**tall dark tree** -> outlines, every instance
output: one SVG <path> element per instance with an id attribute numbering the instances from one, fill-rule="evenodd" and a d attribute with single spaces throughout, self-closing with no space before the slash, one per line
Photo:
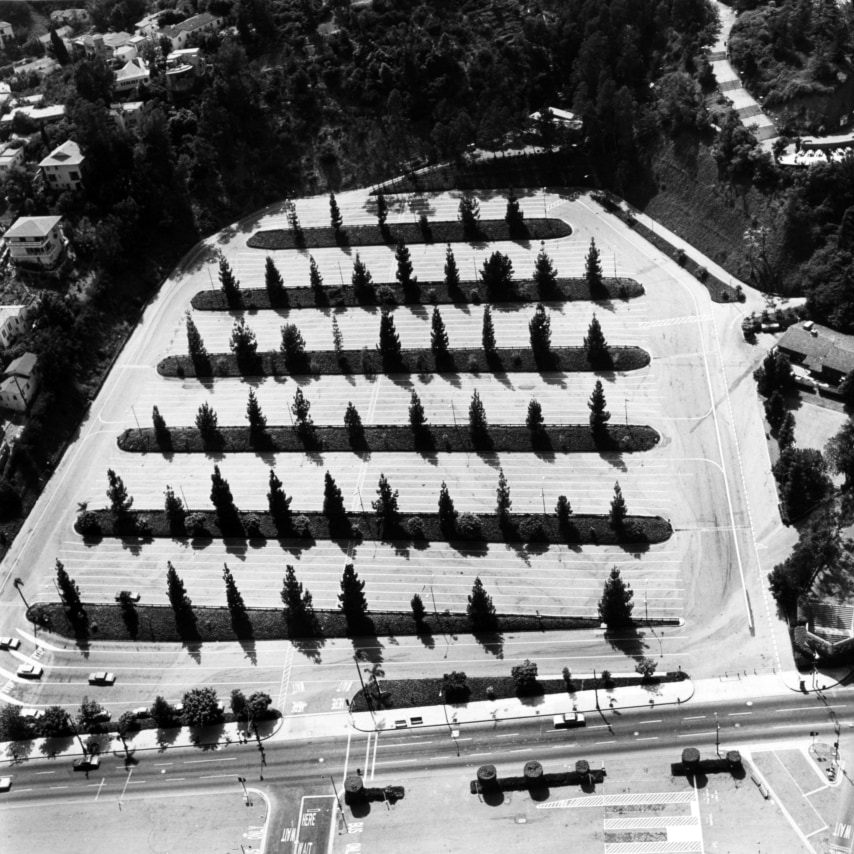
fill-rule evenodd
<path id="1" fill-rule="evenodd" d="M 61 561 L 56 559 L 55 570 L 56 568 L 56 581 L 62 600 L 66 606 L 73 615 L 85 615 L 85 611 L 83 607 L 78 586 L 74 580 L 70 577 Z"/>
<path id="2" fill-rule="evenodd" d="M 449 342 L 446 329 L 438 307 L 434 307 L 431 318 L 431 348 L 437 362 L 447 358 L 449 353 Z"/>
<path id="3" fill-rule="evenodd" d="M 452 498 L 444 480 L 440 488 L 438 503 L 438 515 L 440 526 L 445 534 L 452 533 L 455 529 L 458 515 Z"/>
<path id="4" fill-rule="evenodd" d="M 620 487 L 619 482 L 615 482 L 614 493 L 611 503 L 610 510 L 610 521 L 613 528 L 619 532 L 623 529 L 627 515 L 627 506 Z"/>
<path id="5" fill-rule="evenodd" d="M 309 362 L 304 339 L 298 327 L 292 323 L 286 323 L 281 330 L 281 344 L 280 349 L 285 361 L 288 371 L 292 373 L 304 373 L 308 370 Z"/>
<path id="6" fill-rule="evenodd" d="M 397 265 L 396 278 L 403 289 L 405 297 L 410 294 L 412 290 L 417 283 L 417 277 L 413 276 L 413 266 L 411 260 L 410 251 L 401 238 L 398 243 L 395 252 L 395 257 Z"/>
<path id="7" fill-rule="evenodd" d="M 351 279 L 355 297 L 359 302 L 373 299 L 374 295 L 374 286 L 372 276 L 370 272 L 360 257 L 356 252 Z"/>
<path id="8" fill-rule="evenodd" d="M 238 589 L 232 573 L 226 563 L 224 564 L 223 579 L 225 584 L 227 605 L 233 626 L 239 635 L 245 630 L 248 624 L 248 617 L 246 607 L 242 596 Z"/>
<path id="9" fill-rule="evenodd" d="M 590 427 L 594 434 L 600 434 L 606 429 L 606 425 L 611 417 L 611 413 L 606 409 L 607 405 L 602 381 L 597 379 L 594 389 L 588 402 L 588 407 L 590 411 L 589 421 Z"/>
<path id="10" fill-rule="evenodd" d="M 234 354 L 239 365 L 244 366 L 251 364 L 257 358 L 257 342 L 255 334 L 246 323 L 244 317 L 240 317 L 235 320 L 232 331 L 230 341 L 230 349 Z"/>
<path id="11" fill-rule="evenodd" d="M 420 595 L 416 593 L 413 596 L 411 600 L 411 610 L 414 622 L 418 628 L 423 625 L 426 615 L 426 609 Z"/>
<path id="12" fill-rule="evenodd" d="M 337 317 L 333 314 L 331 323 L 332 325 L 332 334 L 334 350 L 339 361 L 344 360 L 344 339 L 337 321 Z"/>
<path id="13" fill-rule="evenodd" d="M 444 281 L 448 291 L 452 295 L 460 291 L 461 281 L 459 271 L 456 263 L 454 254 L 450 244 L 448 244 L 446 250 L 446 257 L 444 269 Z"/>
<path id="14" fill-rule="evenodd" d="M 611 571 L 609 577 L 604 584 L 603 593 L 598 605 L 599 618 L 609 629 L 622 628 L 632 624 L 633 598 L 633 589 L 623 581 L 618 567 L 614 566 Z"/>
<path id="15" fill-rule="evenodd" d="M 385 475 L 381 473 L 378 484 L 377 493 L 377 499 L 373 500 L 371 505 L 379 519 L 380 519 L 385 527 L 396 522 L 399 515 L 398 496 L 398 491 L 392 489 Z"/>
<path id="16" fill-rule="evenodd" d="M 512 262 L 508 256 L 496 250 L 489 258 L 484 261 L 480 274 L 483 283 L 490 299 L 500 300 L 512 292 L 513 286 L 513 267 Z"/>
<path id="17" fill-rule="evenodd" d="M 541 248 L 536 260 L 533 277 L 539 294 L 541 298 L 548 298 L 556 293 L 557 287 L 557 272 L 550 257 L 545 250 L 544 243 L 542 243 Z"/>
<path id="18" fill-rule="evenodd" d="M 68 51 L 62 39 L 52 26 L 50 29 L 50 38 L 52 50 L 55 58 L 60 65 L 65 66 L 70 63 L 70 59 Z"/>
<path id="19" fill-rule="evenodd" d="M 324 490 L 323 513 L 329 521 L 331 527 L 341 528 L 347 521 L 347 514 L 344 503 L 342 491 L 331 475 L 327 470 L 324 480 Z"/>
<path id="20" fill-rule="evenodd" d="M 364 427 L 361 418 L 355 405 L 350 401 L 347 406 L 344 417 L 344 424 L 348 433 L 348 438 L 352 447 L 358 450 L 363 449 L 366 445 L 366 440 Z"/>
<path id="21" fill-rule="evenodd" d="M 208 402 L 203 402 L 199 407 L 195 419 L 195 425 L 204 439 L 209 439 L 214 437 L 218 432 L 218 415 Z"/>
<path id="22" fill-rule="evenodd" d="M 778 446 L 781 452 L 793 446 L 795 442 L 795 419 L 792 411 L 787 411 L 779 427 L 777 438 Z"/>
<path id="23" fill-rule="evenodd" d="M 203 341 L 188 309 L 185 315 L 185 320 L 188 345 L 188 352 L 194 363 L 203 362 L 208 359 L 208 354 Z"/>
<path id="24" fill-rule="evenodd" d="M 339 606 L 345 617 L 350 628 L 357 627 L 364 623 L 368 607 L 368 603 L 364 594 L 364 582 L 360 580 L 353 564 L 346 564 L 344 570 L 340 584 L 341 592 L 338 596 Z"/>
<path id="25" fill-rule="evenodd" d="M 487 357 L 493 356 L 496 351 L 496 343 L 491 308 L 488 304 L 483 310 L 482 333 L 482 346 Z"/>
<path id="26" fill-rule="evenodd" d="M 316 297 L 323 295 L 323 278 L 319 271 L 315 259 L 309 254 L 309 268 L 310 286 Z"/>
<path id="27" fill-rule="evenodd" d="M 555 508 L 555 512 L 559 527 L 562 529 L 566 528 L 569 524 L 572 513 L 571 505 L 568 499 L 565 495 L 559 495 Z"/>
<path id="28" fill-rule="evenodd" d="M 179 626 L 194 622 L 192 603 L 188 595 L 184 584 L 171 562 L 167 562 L 167 595 Z"/>
<path id="29" fill-rule="evenodd" d="M 824 455 L 830 470 L 837 474 L 843 475 L 845 479 L 843 487 L 847 492 L 854 487 L 854 421 L 848 419 L 842 427 L 827 443 L 824 450 Z"/>
<path id="30" fill-rule="evenodd" d="M 219 255 L 219 279 L 222 290 L 225 295 L 229 305 L 238 305 L 240 301 L 240 284 L 223 254 Z"/>
<path id="31" fill-rule="evenodd" d="M 281 598 L 284 605 L 284 613 L 290 636 L 314 636 L 318 634 L 319 628 L 317 617 L 314 610 L 312 596 L 308 589 L 304 589 L 302 583 L 298 581 L 293 565 L 287 565 L 281 593 Z"/>
<path id="32" fill-rule="evenodd" d="M 284 491 L 282 483 L 276 474 L 275 470 L 271 468 L 269 474 L 269 490 L 267 494 L 268 508 L 272 519 L 279 529 L 286 529 L 289 525 L 291 517 L 291 513 L 290 506 L 292 502 L 292 497 L 287 496 Z"/>
<path id="33" fill-rule="evenodd" d="M 476 442 L 482 442 L 488 437 L 489 429 L 485 411 L 483 404 L 477 389 L 473 391 L 469 409 L 469 430 L 473 440 Z"/>
<path id="34" fill-rule="evenodd" d="M 591 294 L 601 293 L 603 286 L 603 275 L 599 251 L 596 246 L 594 238 L 591 238 L 590 246 L 585 261 L 585 275 Z"/>
<path id="35" fill-rule="evenodd" d="M 330 223 L 336 234 L 341 231 L 343 224 L 343 219 L 334 193 L 330 192 L 329 197 Z"/>
<path id="36" fill-rule="evenodd" d="M 774 350 L 765 357 L 762 363 L 754 373 L 759 394 L 765 397 L 770 396 L 775 390 L 784 395 L 795 387 L 795 379 L 788 356 L 778 350 Z"/>
<path id="37" fill-rule="evenodd" d="M 551 356 L 551 342 L 550 317 L 543 304 L 539 303 L 536 307 L 535 312 L 529 323 L 529 334 L 531 347 L 535 357 L 539 361 L 547 359 Z"/>
<path id="38" fill-rule="evenodd" d="M 376 194 L 376 201 L 377 219 L 379 228 L 383 233 L 387 228 L 388 206 L 384 195 L 381 191 Z"/>
<path id="39" fill-rule="evenodd" d="M 247 402 L 246 413 L 249 424 L 250 434 L 256 437 L 264 433 L 267 426 L 267 420 L 257 399 L 254 389 L 250 388 Z"/>
<path id="40" fill-rule="evenodd" d="M 296 432 L 304 444 L 313 444 L 316 440 L 316 433 L 314 424 L 310 414 L 311 403 L 304 397 L 301 387 L 297 386 L 293 401 L 291 405 L 291 411 L 294 418 L 294 424 Z"/>
<path id="41" fill-rule="evenodd" d="M 773 431 L 776 431 L 780 426 L 787 412 L 785 400 L 779 391 L 776 388 L 767 399 L 764 404 L 764 408 L 767 421 Z"/>
<path id="42" fill-rule="evenodd" d="M 387 311 L 383 311 L 381 316 L 379 334 L 379 342 L 377 348 L 381 355 L 384 370 L 388 371 L 401 367 L 402 351 L 399 336 L 396 330 L 392 314 Z"/>
<path id="43" fill-rule="evenodd" d="M 588 333 L 584 340 L 584 347 L 588 362 L 592 365 L 607 365 L 610 361 L 610 352 L 599 322 L 595 313 L 588 328 Z"/>
<path id="44" fill-rule="evenodd" d="M 238 513 L 228 481 L 223 477 L 217 464 L 215 464 L 211 479 L 212 484 L 210 498 L 218 514 L 222 518 L 231 518 L 236 517 Z"/>
<path id="45" fill-rule="evenodd" d="M 155 404 L 152 411 L 152 423 L 156 439 L 160 444 L 168 440 L 170 435 L 169 429 L 164 418 L 160 412 L 158 407 Z"/>
<path id="46" fill-rule="evenodd" d="M 171 524 L 183 523 L 186 514 L 186 510 L 180 497 L 177 496 L 171 486 L 167 485 L 164 495 L 164 510 Z"/>
<path id="47" fill-rule="evenodd" d="M 495 629 L 497 625 L 497 614 L 490 595 L 486 591 L 480 578 L 476 576 L 471 593 L 468 597 L 467 614 L 470 624 L 475 631 L 486 631 Z"/>
<path id="48" fill-rule="evenodd" d="M 108 469 L 107 473 L 108 479 L 108 488 L 106 493 L 110 503 L 111 510 L 117 517 L 127 513 L 130 509 L 133 503 L 133 498 L 129 496 L 128 492 L 121 477 L 112 469 Z"/>
<path id="49" fill-rule="evenodd" d="M 498 484 L 496 490 L 496 512 L 500 520 L 505 520 L 511 508 L 512 503 L 509 486 L 501 466 L 499 469 Z"/>
<path id="50" fill-rule="evenodd" d="M 427 422 L 423 406 L 416 390 L 412 388 L 409 409 L 409 424 L 414 433 L 418 433 L 424 429 Z"/>
<path id="51" fill-rule="evenodd" d="M 529 401 L 526 419 L 526 427 L 533 433 L 537 433 L 543 429 L 544 425 L 544 421 L 541 404 L 534 397 Z"/>
<path id="52" fill-rule="evenodd" d="M 282 303 L 286 296 L 283 279 L 271 256 L 267 256 L 265 264 L 265 286 L 272 305 L 278 305 Z"/>
<path id="53" fill-rule="evenodd" d="M 464 236 L 468 239 L 478 236 L 480 229 L 480 209 L 478 200 L 474 197 L 468 194 L 464 194 L 460 200 L 458 208 L 458 219 L 462 224 Z"/>
<path id="54" fill-rule="evenodd" d="M 518 236 L 525 233 L 524 215 L 520 208 L 519 202 L 512 188 L 508 192 L 506 210 L 504 218 L 511 236 Z"/>

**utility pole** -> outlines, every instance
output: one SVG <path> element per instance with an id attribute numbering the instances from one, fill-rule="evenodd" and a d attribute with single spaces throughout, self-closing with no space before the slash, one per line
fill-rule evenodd
<path id="1" fill-rule="evenodd" d="M 133 405 L 131 405 L 131 409 L 137 426 L 138 431 L 141 432 L 141 428 L 139 423 L 138 418 Z"/>
<path id="2" fill-rule="evenodd" d="M 332 775 L 327 775 L 332 785 L 338 808 L 342 827 L 338 834 L 340 834 L 346 826 L 346 820 L 345 816 L 336 785 L 335 784 L 334 779 Z"/>
<path id="3" fill-rule="evenodd" d="M 543 509 L 543 515 L 546 516 L 546 509 L 544 493 L 544 482 L 545 478 L 543 478 L 541 482 L 541 493 Z"/>
<path id="4" fill-rule="evenodd" d="M 716 739 L 716 754 L 719 758 L 720 754 L 720 726 L 717 712 L 715 712 Z"/>
<path id="5" fill-rule="evenodd" d="M 366 689 L 365 683 L 362 674 L 360 664 L 358 658 L 354 655 L 354 661 L 357 667 L 357 672 L 361 683 L 363 696 L 365 697 L 372 720 L 376 724 L 373 707 L 373 704 L 369 695 Z"/>
<path id="6" fill-rule="evenodd" d="M 597 710 L 600 710 L 598 695 L 598 683 L 596 675 L 596 671 L 594 668 L 593 673 L 594 688 L 595 698 L 595 705 Z"/>

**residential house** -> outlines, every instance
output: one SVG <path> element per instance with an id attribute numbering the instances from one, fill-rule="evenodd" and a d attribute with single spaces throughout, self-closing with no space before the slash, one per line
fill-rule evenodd
<path id="1" fill-rule="evenodd" d="M 0 82 L 0 108 L 5 107 L 12 99 L 11 86 L 6 82 Z"/>
<path id="2" fill-rule="evenodd" d="M 53 105 L 46 107 L 24 106 L 14 107 L 11 111 L 0 118 L 0 125 L 6 125 L 11 123 L 17 113 L 21 113 L 39 125 L 45 124 L 62 119 L 65 115 L 65 105 Z"/>
<path id="3" fill-rule="evenodd" d="M 7 171 L 12 168 L 22 166 L 24 161 L 24 151 L 23 147 L 17 147 L 9 143 L 4 145 L 0 146 L 0 176 L 4 176 Z"/>
<path id="4" fill-rule="evenodd" d="M 206 64 L 199 48 L 173 50 L 166 58 L 166 66 L 165 77 L 167 88 L 174 92 L 185 92 L 192 89 L 197 79 L 206 73 Z"/>
<path id="5" fill-rule="evenodd" d="M 801 324 L 790 326 L 779 340 L 776 347 L 789 358 L 794 365 L 803 365 L 815 379 L 833 386 L 838 385 L 850 371 L 854 370 L 854 336 L 845 335 L 820 325 L 808 322 L 810 329 Z"/>
<path id="6" fill-rule="evenodd" d="M 87 27 L 91 25 L 91 19 L 87 10 L 83 8 L 70 8 L 68 9 L 51 11 L 50 16 L 51 24 L 55 27 L 64 24 L 75 25 L 81 27 Z"/>
<path id="7" fill-rule="evenodd" d="M 8 22 L 4 21 L 0 21 L 0 43 L 4 45 L 8 42 L 16 42 L 12 25 Z"/>
<path id="8" fill-rule="evenodd" d="M 114 121 L 119 128 L 124 131 L 133 130 L 138 124 L 144 102 L 140 101 L 130 101 L 123 103 L 115 103 L 110 106 L 109 112 Z"/>
<path id="9" fill-rule="evenodd" d="M 127 63 L 115 72 L 115 89 L 117 93 L 122 93 L 136 91 L 138 87 L 141 83 L 147 83 L 150 78 L 150 73 L 148 68 L 143 59 L 139 58 L 127 62 Z"/>
<path id="10" fill-rule="evenodd" d="M 52 191 L 77 190 L 82 186 L 82 166 L 85 159 L 77 143 L 72 140 L 68 140 L 53 151 L 39 163 L 39 167 L 42 171 L 48 189 Z"/>
<path id="11" fill-rule="evenodd" d="M 30 327 L 31 307 L 28 303 L 20 305 L 0 305 L 0 346 L 6 348 L 12 345 L 22 333 Z"/>
<path id="12" fill-rule="evenodd" d="M 27 352 L 11 362 L 2 375 L 0 382 L 0 407 L 17 412 L 25 412 L 37 395 L 39 386 L 38 369 L 38 358 L 35 354 Z"/>
<path id="13" fill-rule="evenodd" d="M 159 16 L 164 13 L 162 10 L 146 16 L 134 24 L 135 33 L 146 38 L 156 38 L 160 31 L 159 22 Z"/>
<path id="14" fill-rule="evenodd" d="M 65 248 L 65 239 L 61 229 L 62 218 L 58 216 L 27 216 L 18 218 L 2 237 L 9 249 L 12 261 L 25 267 L 33 267 L 48 270 L 54 267 L 63 257 Z"/>
<path id="15" fill-rule="evenodd" d="M 183 49 L 191 36 L 214 33 L 219 31 L 223 24 L 223 19 L 206 12 L 194 16 L 180 23 L 162 28 L 161 34 L 169 38 L 172 44 L 173 50 Z"/>

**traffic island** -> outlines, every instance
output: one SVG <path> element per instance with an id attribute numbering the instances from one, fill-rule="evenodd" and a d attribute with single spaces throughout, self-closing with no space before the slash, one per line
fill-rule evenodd
<path id="1" fill-rule="evenodd" d="M 536 761 L 527 761 L 521 776 L 499 777 L 494 765 L 480 766 L 475 780 L 470 781 L 470 794 L 487 796 L 505 792 L 538 790 L 569 786 L 579 786 L 589 789 L 603 783 L 606 775 L 604 767 L 598 770 L 591 769 L 587 760 L 578 760 L 573 771 L 565 771 L 550 773 L 544 772 L 542 765 Z"/>
<path id="2" fill-rule="evenodd" d="M 450 289 L 444 281 L 419 281 L 405 288 L 395 283 L 379 283 L 358 292 L 352 285 L 325 284 L 318 290 L 307 286 L 288 287 L 271 294 L 266 288 L 242 288 L 230 300 L 222 290 L 201 290 L 192 297 L 191 304 L 196 311 L 232 311 L 237 307 L 249 310 L 290 309 L 373 306 L 473 304 L 490 303 L 495 306 L 558 302 L 596 302 L 605 304 L 614 300 L 626 301 L 644 295 L 644 287 L 634 279 L 617 277 L 603 279 L 601 286 L 592 291 L 585 278 L 559 277 L 551 288 L 544 292 L 530 278 L 514 281 L 511 290 L 499 296 L 489 294 L 481 282 L 466 281 Z"/>
<path id="3" fill-rule="evenodd" d="M 624 372 L 638 370 L 650 364 L 650 354 L 638 346 L 611 346 L 599 361 L 591 362 L 584 347 L 555 347 L 545 354 L 535 354 L 531 348 L 498 348 L 488 354 L 481 348 L 462 348 L 450 350 L 446 356 L 437 357 L 430 348 L 407 349 L 391 360 L 385 359 L 374 349 L 331 351 L 315 351 L 297 364 L 290 364 L 283 353 L 274 351 L 258 353 L 250 358 L 240 358 L 232 353 L 212 353 L 200 358 L 183 355 L 167 356 L 158 363 L 157 371 L 163 377 L 238 377 L 363 375 L 371 377 L 379 373 L 399 376 L 472 373 L 533 373 L 545 371 L 563 373 Z"/>
<path id="4" fill-rule="evenodd" d="M 352 511 L 331 520 L 320 511 L 292 512 L 285 518 L 275 518 L 267 511 L 240 511 L 224 517 L 214 511 L 191 510 L 172 517 L 163 510 L 131 510 L 117 516 L 112 510 L 102 509 L 81 511 L 74 528 L 90 543 L 109 537 L 128 541 L 147 542 L 156 539 L 174 539 L 192 545 L 200 545 L 213 539 L 227 539 L 239 541 L 294 540 L 299 546 L 309 548 L 316 540 L 376 541 L 425 545 L 431 542 L 449 543 L 463 549 L 474 543 L 523 543 L 620 545 L 633 548 L 666 541 L 672 536 L 672 525 L 660 516 L 627 515 L 619 528 L 613 527 L 609 514 L 573 514 L 562 524 L 554 514 L 507 514 L 501 519 L 494 513 L 475 514 L 464 513 L 452 521 L 443 522 L 438 513 L 398 514 L 395 519 L 382 522 L 375 516 Z"/>
<path id="5" fill-rule="evenodd" d="M 459 220 L 430 222 L 425 219 L 418 223 L 397 223 L 380 227 L 379 223 L 344 226 L 336 230 L 333 226 L 261 230 L 250 236 L 245 244 L 250 248 L 265 250 L 299 250 L 336 247 L 393 246 L 400 242 L 407 244 L 456 243 L 480 244 L 501 241 L 525 242 L 557 239 L 572 236 L 572 228 L 560 218 L 526 218 L 517 227 L 511 227 L 505 220 L 481 220 L 468 228 Z"/>
<path id="6" fill-rule="evenodd" d="M 268 426 L 262 431 L 253 430 L 248 426 L 222 426 L 212 434 L 204 433 L 195 427 L 167 428 L 159 433 L 153 428 L 127 429 L 118 436 L 118 446 L 122 451 L 140 453 L 289 453 L 348 452 L 357 454 L 382 453 L 476 453 L 482 451 L 482 443 L 474 441 L 469 430 L 446 424 L 425 426 L 417 431 L 405 425 L 382 425 L 366 426 L 355 432 L 343 426 L 316 426 L 308 442 L 291 426 Z M 652 450 L 660 440 L 660 434 L 649 425 L 610 425 L 595 433 L 586 425 L 556 425 L 533 431 L 523 425 L 513 426 L 490 426 L 488 435 L 489 453 L 512 452 L 546 454 L 587 453 L 632 453 Z"/>

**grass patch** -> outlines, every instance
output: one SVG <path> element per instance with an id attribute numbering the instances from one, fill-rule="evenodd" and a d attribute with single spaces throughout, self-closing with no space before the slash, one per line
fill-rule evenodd
<path id="1" fill-rule="evenodd" d="M 362 437 L 351 438 L 346 427 L 320 426 L 315 428 L 315 439 L 307 448 L 294 429 L 287 426 L 269 426 L 263 433 L 255 434 L 247 427 L 221 427 L 214 436 L 205 438 L 196 427 L 171 428 L 159 443 L 153 428 L 127 429 L 118 438 L 118 447 L 125 452 L 202 453 L 260 453 L 351 452 L 359 454 L 372 452 L 471 453 L 479 450 L 465 425 L 462 429 L 440 424 L 416 434 L 408 425 L 365 426 Z M 492 426 L 489 432 L 491 452 L 532 452 L 545 456 L 557 453 L 636 452 L 650 450 L 660 441 L 660 435 L 652 427 L 640 425 L 612 425 L 600 436 L 595 436 L 587 425 L 549 426 L 535 434 L 524 426 Z"/>
<path id="2" fill-rule="evenodd" d="M 396 223 L 381 230 L 378 224 L 345 226 L 337 233 L 331 226 L 302 228 L 298 231 L 287 229 L 274 229 L 255 232 L 247 241 L 247 247 L 265 250 L 295 250 L 347 246 L 354 247 L 398 244 L 401 240 L 408 245 L 430 243 L 486 243 L 505 241 L 527 242 L 562 238 L 572 235 L 572 228 L 560 218 L 526 218 L 520 230 L 512 232 L 504 220 L 481 220 L 476 233 L 466 234 L 460 221 L 445 221 L 427 222 L 423 227 L 416 223 Z"/>
<path id="3" fill-rule="evenodd" d="M 650 363 L 650 354 L 638 346 L 609 347 L 608 359 L 591 365 L 583 347 L 555 347 L 546 358 L 537 358 L 530 348 L 498 348 L 491 357 L 481 349 L 455 349 L 439 361 L 429 348 L 404 349 L 399 360 L 385 363 L 377 349 L 342 350 L 340 354 L 330 351 L 315 351 L 297 368 L 289 369 L 282 354 L 274 351 L 259 353 L 254 359 L 240 361 L 231 353 L 210 354 L 206 360 L 194 360 L 189 356 L 167 356 L 158 363 L 158 374 L 168 377 L 203 377 L 361 375 L 373 376 L 378 373 L 409 375 L 413 374 L 506 373 L 552 371 L 568 373 L 602 371 L 631 371 L 644 367 Z"/>
<path id="4" fill-rule="evenodd" d="M 463 282 L 460 287 L 449 290 L 444 281 L 419 282 L 404 291 L 400 285 L 391 283 L 375 285 L 363 298 L 358 297 L 352 285 L 334 286 L 327 285 L 320 293 L 304 286 L 287 288 L 283 293 L 272 298 L 265 288 L 243 288 L 238 293 L 238 303 L 230 302 L 222 291 L 202 290 L 193 295 L 191 303 L 194 310 L 221 311 L 232 311 L 237 307 L 253 310 L 340 307 L 356 307 L 366 305 L 436 305 L 490 302 L 495 305 L 508 304 L 525 304 L 541 302 L 594 301 L 607 305 L 613 300 L 626 300 L 642 296 L 645 292 L 643 286 L 635 280 L 626 278 L 611 278 L 603 280 L 601 292 L 592 293 L 585 278 L 559 278 L 553 290 L 541 295 L 532 279 L 514 282 L 513 291 L 499 298 L 490 297 L 481 282 Z"/>
<path id="5" fill-rule="evenodd" d="M 379 705 L 388 709 L 437 705 L 441 703 L 439 696 L 443 683 L 441 678 L 402 680 L 380 680 L 382 701 L 374 689 L 368 691 L 375 710 Z M 568 696 L 576 692 L 596 689 L 604 691 L 608 688 L 642 685 L 640 676 L 621 676 L 606 680 L 596 677 L 571 678 L 569 685 L 562 679 L 538 680 L 539 691 L 525 696 L 537 696 L 564 693 Z M 468 702 L 495 700 L 517 697 L 515 682 L 510 675 L 502 677 L 468 677 L 467 682 L 469 690 Z M 653 685 L 668 682 L 679 682 L 689 677 L 683 671 L 676 671 L 658 675 L 648 684 Z M 361 688 L 351 699 L 351 711 L 368 711 L 368 703 Z M 512 631 L 505 624 L 504 618 L 500 618 L 500 632 L 505 633 Z M 455 703 L 448 703 L 449 708 Z"/>
<path id="6" fill-rule="evenodd" d="M 409 543 L 417 547 L 430 541 L 461 543 L 462 548 L 471 543 L 500 542 L 564 544 L 621 544 L 635 546 L 666 541 L 672 534 L 671 524 L 660 516 L 628 516 L 621 530 L 612 528 L 608 515 L 580 514 L 571 516 L 568 525 L 561 529 L 554 514 L 509 514 L 502 525 L 495 513 L 462 514 L 454 530 L 442 530 L 437 513 L 400 514 L 395 522 L 383 526 L 377 516 L 352 512 L 333 524 L 320 511 L 294 512 L 290 521 L 277 523 L 268 512 L 238 512 L 236 519 L 225 522 L 225 531 L 215 511 L 191 510 L 193 518 L 186 524 L 172 524 L 163 510 L 132 510 L 118 520 L 110 510 L 85 511 L 92 525 L 85 535 L 89 542 L 105 537 L 120 537 L 126 542 L 135 540 L 141 542 L 162 538 L 199 543 L 215 538 L 253 540 L 294 539 L 307 546 L 317 540 L 372 540 Z M 186 526 L 198 522 L 188 533 Z"/>

